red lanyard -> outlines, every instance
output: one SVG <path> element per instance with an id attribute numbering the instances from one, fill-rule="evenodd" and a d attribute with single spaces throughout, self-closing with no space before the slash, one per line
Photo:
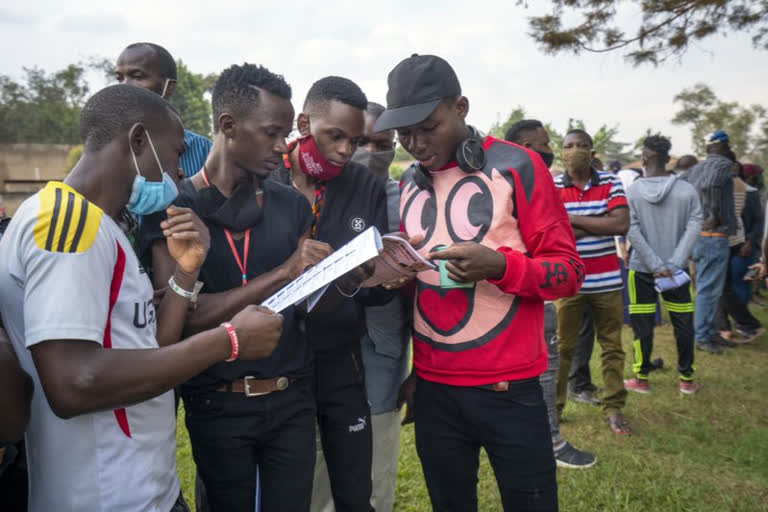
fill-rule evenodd
<path id="1" fill-rule="evenodd" d="M 247 262 L 250 243 L 250 229 L 245 231 L 243 250 L 243 256 L 242 261 L 237 251 L 230 230 L 223 228 L 232 253 L 236 263 L 241 272 L 242 286 L 247 285 Z M 201 172 L 202 178 L 206 186 L 211 187 L 207 177 L 205 166 Z"/>
<path id="2" fill-rule="evenodd" d="M 243 257 L 242 261 L 236 250 L 235 244 L 230 232 L 228 229 L 224 229 L 227 239 L 236 263 L 241 271 L 242 283 L 244 287 L 247 283 L 247 277 L 246 273 L 248 253 L 250 237 L 250 229 L 245 232 L 243 251 Z"/>
<path id="3" fill-rule="evenodd" d="M 318 183 L 315 185 L 314 196 L 314 202 L 312 207 L 312 211 L 314 218 L 312 226 L 311 235 L 313 239 L 316 239 L 319 221 L 320 216 L 325 194 L 326 187 L 324 183 Z"/>
<path id="4" fill-rule="evenodd" d="M 314 195 L 314 200 L 312 206 L 313 221 L 311 227 L 311 237 L 316 240 L 317 231 L 326 188 L 325 182 L 318 182 L 315 184 Z M 283 154 L 283 160 L 284 166 L 290 174 L 291 170 L 290 154 L 298 142 L 297 140 L 288 145 L 288 152 Z M 292 178 L 291 181 L 294 188 L 300 190 Z"/>

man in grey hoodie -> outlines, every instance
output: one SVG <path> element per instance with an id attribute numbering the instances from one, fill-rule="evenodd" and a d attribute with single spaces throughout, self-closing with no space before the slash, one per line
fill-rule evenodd
<path id="1" fill-rule="evenodd" d="M 659 277 L 670 277 L 676 272 L 687 268 L 687 263 L 699 235 L 703 220 L 703 215 L 699 197 L 695 187 L 666 171 L 671 145 L 669 140 L 659 135 L 647 137 L 643 146 L 643 161 L 646 171 L 646 177 L 637 181 L 627 193 L 630 210 L 630 226 L 628 235 L 632 248 L 629 264 L 628 288 L 630 301 L 630 318 L 634 333 L 634 378 L 623 381 L 627 390 L 642 393 L 650 392 L 648 374 L 652 369 L 651 358 L 657 295 L 654 280 Z M 680 379 L 680 392 L 693 395 L 699 387 L 694 381 L 694 307 L 690 284 L 685 285 L 662 292 L 662 300 L 670 315 L 677 344 Z"/>

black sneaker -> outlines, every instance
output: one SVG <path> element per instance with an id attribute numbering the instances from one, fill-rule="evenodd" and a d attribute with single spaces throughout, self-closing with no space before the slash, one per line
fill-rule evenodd
<path id="1" fill-rule="evenodd" d="M 587 452 L 578 450 L 569 443 L 565 442 L 564 446 L 554 454 L 555 456 L 557 467 L 573 469 L 584 469 L 592 467 L 596 462 L 596 457 L 594 454 Z"/>
<path id="2" fill-rule="evenodd" d="M 723 354 L 723 350 L 720 345 L 710 341 L 711 342 L 696 343 L 696 349 L 714 354 L 719 355 Z"/>
<path id="3" fill-rule="evenodd" d="M 728 348 L 733 348 L 738 346 L 738 344 L 732 341 L 728 340 L 721 336 L 722 335 L 716 334 L 709 342 Z"/>

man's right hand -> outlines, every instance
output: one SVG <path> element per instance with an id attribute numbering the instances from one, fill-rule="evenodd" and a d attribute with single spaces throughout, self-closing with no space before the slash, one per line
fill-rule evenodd
<path id="1" fill-rule="evenodd" d="M 406 409 L 405 415 L 400 425 L 406 425 L 413 422 L 415 417 L 415 394 L 417 381 L 414 373 L 411 373 L 401 385 L 398 396 L 397 405 L 399 411 L 405 403 Z"/>
<path id="2" fill-rule="evenodd" d="M 292 281 L 297 278 L 309 267 L 318 263 L 328 256 L 333 252 L 333 248 L 327 243 L 311 239 L 304 239 L 286 263 L 286 267 L 288 270 L 289 277 Z"/>
<path id="3" fill-rule="evenodd" d="M 261 306 L 249 305 L 232 319 L 231 323 L 237 333 L 239 344 L 239 359 L 252 360 L 266 359 L 270 356 L 276 347 L 282 331 L 283 316 Z"/>
<path id="4" fill-rule="evenodd" d="M 749 266 L 749 271 L 757 271 L 757 276 L 753 280 L 765 279 L 768 272 L 768 267 L 765 263 L 759 262 Z"/>
<path id="5" fill-rule="evenodd" d="M 739 255 L 743 258 L 749 258 L 752 252 L 752 244 L 751 240 L 746 240 L 739 250 Z"/>
<path id="6" fill-rule="evenodd" d="M 572 228 L 574 233 L 575 240 L 579 240 L 588 236 L 590 236 L 588 232 L 580 228 Z"/>
<path id="7" fill-rule="evenodd" d="M 197 273 L 204 262 L 210 246 L 210 235 L 207 227 L 194 211 L 188 208 L 183 208 L 171 205 L 166 211 L 167 219 L 160 224 L 167 242 L 168 252 L 183 272 L 192 275 Z"/>

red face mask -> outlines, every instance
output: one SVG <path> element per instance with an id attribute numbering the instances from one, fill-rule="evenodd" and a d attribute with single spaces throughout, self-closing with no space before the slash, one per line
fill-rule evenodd
<path id="1" fill-rule="evenodd" d="M 299 139 L 299 163 L 301 171 L 306 175 L 321 181 L 328 181 L 338 176 L 344 167 L 335 165 L 331 163 L 323 157 L 316 144 L 312 135 L 308 135 Z"/>

